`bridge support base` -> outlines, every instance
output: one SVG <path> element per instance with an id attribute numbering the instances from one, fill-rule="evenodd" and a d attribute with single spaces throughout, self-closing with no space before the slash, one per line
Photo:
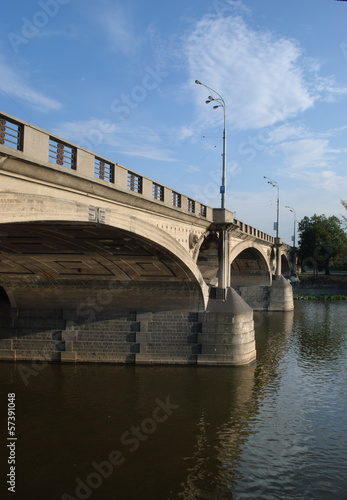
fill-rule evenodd
<path id="1" fill-rule="evenodd" d="M 235 288 L 241 296 L 253 310 L 276 311 L 290 311 L 294 310 L 294 302 L 292 285 L 282 276 L 278 279 L 274 279 L 271 286 L 239 286 Z"/>
<path id="2" fill-rule="evenodd" d="M 202 333 L 198 334 L 198 339 L 201 344 L 201 354 L 198 355 L 197 364 L 214 365 L 222 364 L 231 365 L 241 365 L 251 363 L 256 357 L 255 336 L 253 316 L 253 311 L 232 287 L 227 289 L 226 301 L 214 300 L 210 301 L 206 312 L 198 315 L 202 325 Z"/>
<path id="3" fill-rule="evenodd" d="M 45 309 L 13 309 L 9 317 L 0 317 L 0 360 L 18 362 L 32 362 L 30 368 L 21 368 L 25 377 L 38 373 L 48 362 L 73 363 L 171 364 L 193 365 L 244 365 L 254 360 L 256 355 L 254 334 L 253 311 L 232 288 L 227 288 L 226 300 L 211 300 L 206 312 L 167 311 L 155 312 L 139 312 L 109 309 L 98 312 L 91 322 L 80 317 L 77 310 Z"/>
<path id="4" fill-rule="evenodd" d="M 294 305 L 293 292 L 292 285 L 282 276 L 280 276 L 279 279 L 273 280 L 272 285 L 270 289 L 269 302 L 268 311 L 290 311 L 294 310 Z"/>

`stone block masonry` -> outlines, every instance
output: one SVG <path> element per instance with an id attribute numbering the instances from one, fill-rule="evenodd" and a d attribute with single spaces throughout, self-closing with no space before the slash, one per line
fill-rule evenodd
<path id="1" fill-rule="evenodd" d="M 274 279 L 271 286 L 239 286 L 234 288 L 249 306 L 250 305 L 253 310 L 278 311 L 291 311 L 294 309 L 293 292 L 292 285 L 282 276 L 278 279 Z"/>
<path id="2" fill-rule="evenodd" d="M 156 364 L 242 364 L 254 358 L 254 334 L 252 318 L 245 317 L 241 322 L 239 316 L 231 316 L 227 314 L 201 313 L 175 311 L 165 312 L 138 312 L 122 310 L 108 310 L 98 313 L 94 320 L 89 322 L 79 318 L 75 310 L 40 310 L 20 309 L 11 311 L 11 317 L 0 319 L 0 360 L 13 361 L 48 361 L 66 363 L 91 363 Z"/>
<path id="3" fill-rule="evenodd" d="M 136 335 L 136 339 L 140 347 L 139 352 L 136 356 L 136 363 L 147 364 L 151 363 L 162 364 L 197 364 L 197 355 L 201 352 L 201 347 L 198 343 L 197 333 L 202 330 L 197 313 L 171 312 L 167 313 L 141 313 L 137 314 L 137 319 L 139 323 L 139 330 Z"/>
<path id="4" fill-rule="evenodd" d="M 80 319 L 75 311 L 64 311 L 63 315 L 66 320 L 66 328 L 62 335 L 65 343 L 65 350 L 62 354 L 61 358 L 61 362 L 96 362 L 135 364 L 135 355 L 138 350 L 138 346 L 136 343 L 136 333 L 138 326 L 135 313 L 127 311 L 115 311 L 109 310 L 96 315 L 95 320 L 87 322 Z"/>
<path id="5" fill-rule="evenodd" d="M 11 318 L 2 318 L 0 324 L 0 360 L 30 361 L 41 360 L 60 362 L 93 362 L 143 364 L 153 363 L 158 364 L 196 364 L 200 348 L 197 343 L 197 333 L 202 329 L 198 322 L 198 314 L 178 312 L 158 313 L 141 313 L 109 310 L 98 314 L 94 321 L 86 322 L 78 317 L 76 311 L 52 310 L 13 310 Z"/>

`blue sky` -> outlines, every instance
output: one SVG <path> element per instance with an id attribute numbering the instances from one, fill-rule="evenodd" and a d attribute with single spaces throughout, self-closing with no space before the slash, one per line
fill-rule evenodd
<path id="1" fill-rule="evenodd" d="M 193 82 L 197 79 L 221 94 L 226 102 L 227 132 L 227 172 L 226 207 L 236 213 L 235 217 L 273 235 L 273 223 L 276 219 L 276 189 L 267 184 L 263 176 L 276 180 L 280 188 L 280 236 L 290 244 L 293 228 L 293 215 L 284 205 L 295 207 L 298 219 L 315 214 L 340 215 L 344 211 L 339 199 L 347 199 L 346 161 L 347 157 L 347 3 L 330 0 L 207 0 L 166 2 L 157 0 L 97 1 L 73 0 L 3 1 L 0 23 L 0 109 L 58 135 L 212 206 L 219 207 L 222 164 L 223 111 L 204 104 L 210 92 Z"/>

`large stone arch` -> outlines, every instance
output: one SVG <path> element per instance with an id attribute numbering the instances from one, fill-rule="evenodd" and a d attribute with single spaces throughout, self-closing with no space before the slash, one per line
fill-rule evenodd
<path id="1" fill-rule="evenodd" d="M 251 286 L 255 285 L 262 286 L 266 286 L 271 285 L 272 279 L 271 272 L 268 261 L 268 257 L 260 246 L 255 243 L 249 244 L 249 242 L 242 242 L 233 248 L 230 255 L 231 269 L 231 286 L 235 287 L 240 286 Z"/>
<path id="2" fill-rule="evenodd" d="M 189 254 L 175 239 L 159 228 L 141 219 L 119 211 L 106 208 L 101 222 L 101 210 L 94 206 L 95 221 L 91 221 L 91 207 L 71 200 L 62 200 L 45 196 L 33 197 L 14 195 L 12 209 L 8 217 L 8 222 L 0 225 L 0 284 L 11 298 L 12 307 L 72 308 L 76 309 L 92 302 L 102 308 L 124 307 L 135 310 L 163 310 L 174 309 L 205 310 L 208 289 L 198 268 Z"/>

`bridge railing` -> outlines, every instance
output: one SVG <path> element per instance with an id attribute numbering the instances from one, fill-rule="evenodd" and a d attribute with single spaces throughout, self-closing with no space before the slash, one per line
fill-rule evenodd
<path id="1" fill-rule="evenodd" d="M 22 157 L 57 170 L 62 169 L 72 175 L 80 176 L 108 186 L 117 190 L 126 191 L 137 197 L 144 198 L 158 204 L 165 205 L 181 212 L 185 212 L 199 218 L 213 222 L 213 209 L 204 204 L 132 170 L 83 148 L 58 137 L 31 124 L 17 119 L 1 111 L 0 116 L 0 146 L 5 151 L 11 149 L 17 151 L 16 157 Z"/>
<path id="2" fill-rule="evenodd" d="M 247 224 L 236 219 L 234 219 L 234 224 L 237 225 L 239 230 L 245 234 L 247 234 L 261 240 L 274 244 L 274 237 Z"/>
<path id="3" fill-rule="evenodd" d="M 4 112 L 0 112 L 0 147 L 6 154 L 11 154 L 11 150 L 17 150 L 16 156 L 61 171 L 106 185 L 117 190 L 126 191 L 137 197 L 146 199 L 158 204 L 170 207 L 175 210 L 189 214 L 209 222 L 213 222 L 213 208 L 206 205 L 185 195 L 121 165 L 94 153 L 82 147 L 78 146 L 24 121 L 19 120 Z M 234 223 L 242 233 L 272 244 L 275 238 L 234 218 Z"/>

